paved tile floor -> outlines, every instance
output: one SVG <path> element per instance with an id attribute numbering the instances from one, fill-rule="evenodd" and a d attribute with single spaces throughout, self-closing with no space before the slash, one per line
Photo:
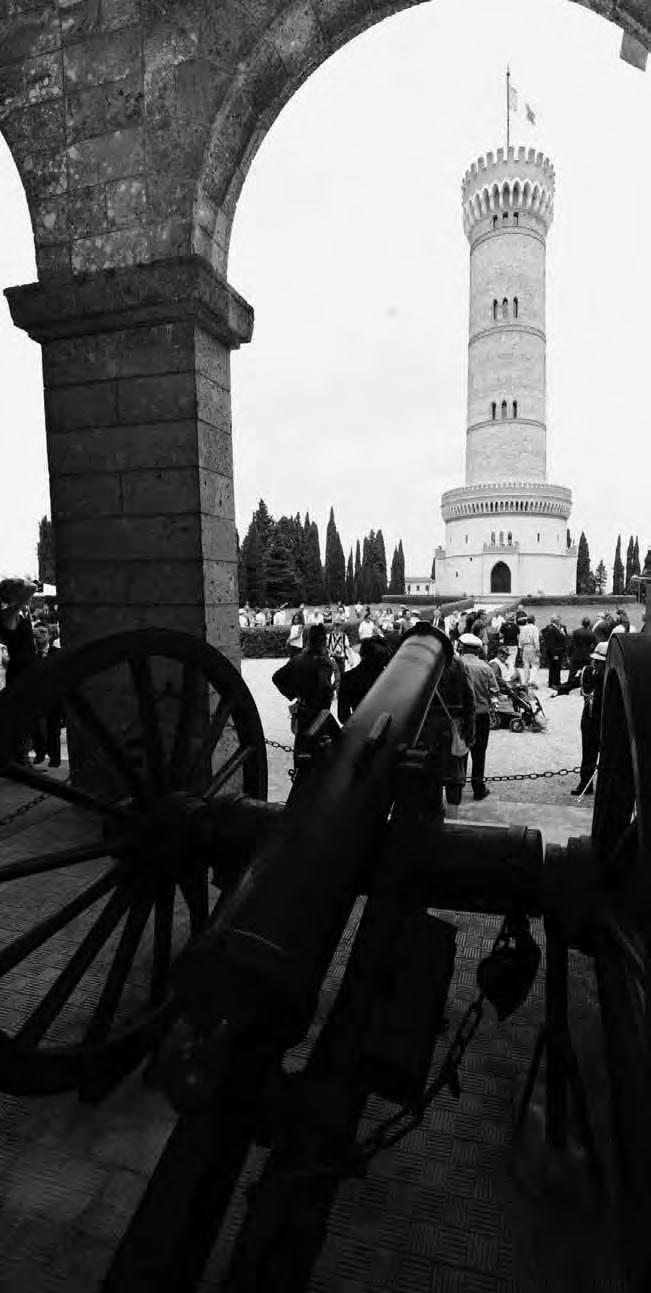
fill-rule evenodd
<path id="1" fill-rule="evenodd" d="M 596 1206 L 579 1155 L 564 1157 L 540 1170 L 539 1090 L 521 1153 L 513 1158 L 513 1111 L 542 1018 L 543 979 L 540 973 L 526 1004 L 504 1025 L 488 1010 L 463 1066 L 460 1100 L 445 1092 L 406 1141 L 374 1160 L 365 1179 L 346 1182 L 339 1191 L 326 1242 L 310 1282 L 313 1293 L 431 1293 L 525 1293 L 622 1289 L 610 1210 Z M 3 1293 L 88 1293 L 97 1287 L 174 1122 L 166 1101 L 134 1075 L 99 1106 L 79 1104 L 72 1095 L 38 1098 L 0 1096 L 0 1184 L 4 1220 L 0 1232 L 0 1288 Z M 539 826 L 549 840 L 590 832 L 590 808 L 570 800 L 566 789 L 547 781 L 528 785 L 546 788 L 547 799 L 509 800 L 494 793 L 486 803 L 465 805 L 461 816 Z M 573 1028 L 598 1132 L 604 1128 L 604 1088 L 595 984 L 588 960 L 575 953 L 571 969 Z M 40 805 L 0 830 L 2 861 L 28 856 L 48 845 L 84 837 L 89 823 L 77 810 Z M 458 951 L 447 1011 L 453 1029 L 474 992 L 476 964 L 491 946 L 498 920 L 458 914 L 449 916 L 458 927 Z M 576 748 L 568 747 L 568 732 L 578 724 L 578 708 L 569 697 L 561 730 L 551 736 L 495 734 L 489 751 L 493 769 L 529 766 L 529 759 L 562 755 L 564 766 L 576 761 Z M 240 1190 L 204 1275 L 202 1290 L 217 1289 L 244 1206 Z M 3 916 L 0 943 L 30 922 L 16 900 Z M 0 817 L 32 795 L 0 784 Z M 15 986 L 16 998 L 0 1003 L 11 1026 L 12 1012 L 35 987 L 25 982 Z M 364 1130 L 372 1128 L 392 1108 L 372 1099 L 365 1112 Z M 285 756 L 274 754 L 271 786 L 287 787 Z M 265 731 L 276 739 L 289 741 L 275 716 L 268 721 L 262 704 Z M 267 686 L 269 670 L 260 670 L 252 685 L 258 701 Z"/>

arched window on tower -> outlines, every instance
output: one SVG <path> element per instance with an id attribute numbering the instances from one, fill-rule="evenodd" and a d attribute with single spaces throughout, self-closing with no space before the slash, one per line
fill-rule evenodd
<path id="1" fill-rule="evenodd" d="M 513 418 L 517 418 L 518 416 L 518 404 L 517 400 L 513 400 Z"/>
<path id="2" fill-rule="evenodd" d="M 503 400 L 501 406 L 501 415 L 502 419 L 506 419 L 507 415 L 507 404 L 506 400 Z"/>
<path id="3" fill-rule="evenodd" d="M 503 217 L 502 215 L 503 222 L 507 222 L 509 217 L 508 212 L 503 212 Z"/>
<path id="4" fill-rule="evenodd" d="M 519 213 L 515 211 L 513 217 L 514 223 L 517 227 L 519 224 Z"/>
<path id="5" fill-rule="evenodd" d="M 492 221 L 493 229 L 496 229 L 497 227 L 498 222 L 498 218 L 496 214 L 493 217 Z"/>
<path id="6" fill-rule="evenodd" d="M 513 298 L 513 316 L 516 320 L 518 317 L 519 304 L 517 296 Z"/>
<path id="7" fill-rule="evenodd" d="M 492 402 L 491 405 L 491 418 L 492 420 L 496 420 L 496 402 Z"/>
<path id="8" fill-rule="evenodd" d="M 497 320 L 498 316 L 498 300 L 494 298 L 493 303 L 493 320 Z"/>
<path id="9" fill-rule="evenodd" d="M 512 532 L 508 530 L 507 537 L 507 542 L 508 546 L 512 546 Z"/>
<path id="10" fill-rule="evenodd" d="M 507 298 L 503 298 L 502 305 L 502 317 L 507 319 L 508 311 L 508 302 Z"/>

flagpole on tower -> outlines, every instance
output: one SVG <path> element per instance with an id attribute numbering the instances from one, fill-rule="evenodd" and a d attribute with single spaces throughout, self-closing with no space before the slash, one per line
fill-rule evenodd
<path id="1" fill-rule="evenodd" d="M 506 116 L 507 130 L 507 158 L 508 156 L 508 149 L 510 145 L 510 68 L 507 64 L 506 79 L 506 106 L 507 112 Z"/>

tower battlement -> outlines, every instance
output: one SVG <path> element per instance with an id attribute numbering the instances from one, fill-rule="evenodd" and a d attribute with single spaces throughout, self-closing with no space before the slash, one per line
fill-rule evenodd
<path id="1" fill-rule="evenodd" d="M 462 184 L 462 197 L 464 230 L 467 236 L 478 223 L 495 214 L 506 211 L 526 212 L 539 220 L 547 232 L 552 221 L 555 185 L 555 171 L 550 159 L 541 152 L 521 147 L 498 148 L 497 153 L 489 152 L 473 163 L 466 172 Z"/>

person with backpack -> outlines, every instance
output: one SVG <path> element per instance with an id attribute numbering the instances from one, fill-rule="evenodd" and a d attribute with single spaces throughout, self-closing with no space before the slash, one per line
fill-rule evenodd
<path id="1" fill-rule="evenodd" d="M 291 729 L 294 736 L 294 766 L 297 767 L 299 758 L 309 747 L 307 736 L 310 728 L 321 712 L 330 710 L 334 693 L 332 664 L 327 649 L 326 629 L 322 623 L 307 626 L 304 637 L 305 645 L 272 675 L 272 682 L 285 698 L 290 700 Z"/>
<path id="2" fill-rule="evenodd" d="M 345 673 L 346 665 L 351 649 L 350 642 L 342 622 L 337 617 L 334 624 L 327 633 L 326 645 L 335 673 L 335 692 L 338 690 Z"/>

